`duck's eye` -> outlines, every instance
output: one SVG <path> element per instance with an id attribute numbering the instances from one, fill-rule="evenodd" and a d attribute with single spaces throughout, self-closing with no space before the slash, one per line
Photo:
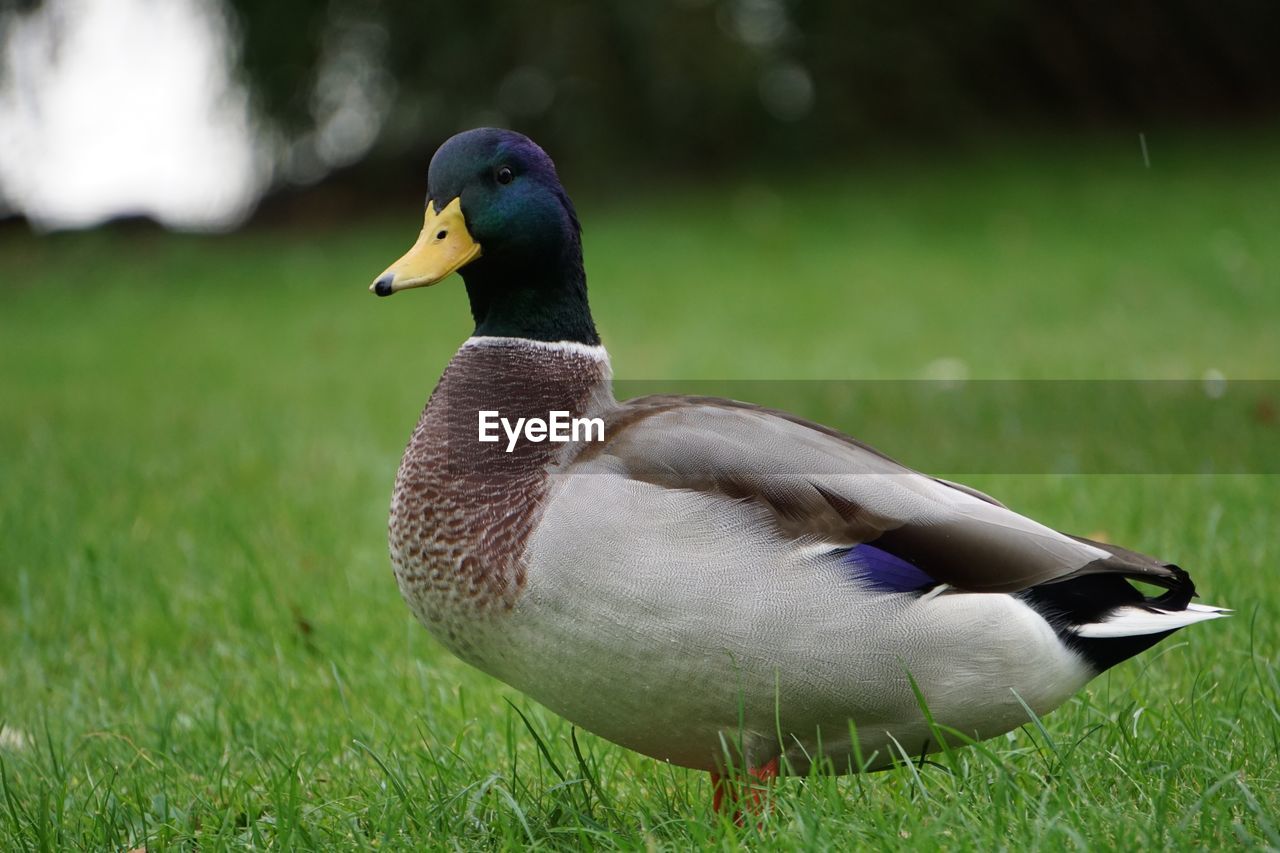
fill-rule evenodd
<path id="1" fill-rule="evenodd" d="M 496 180 L 501 184 L 505 185 L 511 183 L 514 177 L 514 174 L 511 168 L 507 166 L 501 166 L 496 173 Z"/>
<path id="2" fill-rule="evenodd" d="M 447 234 L 447 230 L 441 230 L 437 233 L 436 238 L 438 240 L 442 240 L 446 238 Z"/>

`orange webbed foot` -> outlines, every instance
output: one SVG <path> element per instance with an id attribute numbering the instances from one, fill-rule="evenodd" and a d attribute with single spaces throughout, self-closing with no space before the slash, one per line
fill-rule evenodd
<path id="1" fill-rule="evenodd" d="M 779 759 L 775 758 L 761 766 L 747 769 L 747 774 L 752 781 L 736 782 L 725 775 L 711 770 L 713 798 L 713 812 L 722 813 L 726 806 L 726 800 L 734 806 L 733 818 L 736 826 L 744 826 L 748 815 L 762 815 L 767 807 L 770 783 L 779 775 Z"/>

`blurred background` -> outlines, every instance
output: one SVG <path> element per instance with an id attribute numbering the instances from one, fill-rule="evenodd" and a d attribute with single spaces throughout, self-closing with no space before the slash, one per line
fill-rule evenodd
<path id="1" fill-rule="evenodd" d="M 542 142 L 574 183 L 700 182 L 756 170 L 831 168 L 904 146 L 932 158 L 1025 131 L 1076 134 L 1123 128 L 1137 157 L 1140 131 L 1171 127 L 1231 126 L 1274 120 L 1280 101 L 1280 65 L 1274 49 L 1280 6 L 1247 0 L 1028 3 L 1000 0 L 964 4 L 840 2 L 836 0 L 679 0 L 523 3 L 491 0 L 463 3 L 380 0 L 51 0 L 7 3 L 0 6 L 0 205 L 40 229 L 89 226 L 115 217 L 146 217 L 179 229 L 229 229 L 278 211 L 271 200 L 324 197 L 326 211 L 385 207 L 389 195 L 418 195 L 426 162 L 440 141 L 460 129 L 483 125 L 513 126 Z"/>

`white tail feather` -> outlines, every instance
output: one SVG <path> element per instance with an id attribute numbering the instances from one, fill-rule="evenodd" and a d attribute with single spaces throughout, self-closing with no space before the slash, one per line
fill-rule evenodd
<path id="1" fill-rule="evenodd" d="M 1127 606 L 1118 608 L 1110 613 L 1104 621 L 1078 626 L 1075 630 L 1079 636 L 1087 638 L 1110 638 L 1145 635 L 1173 630 L 1198 622 L 1222 617 L 1230 613 L 1227 609 L 1192 603 L 1180 611 L 1166 611 Z"/>

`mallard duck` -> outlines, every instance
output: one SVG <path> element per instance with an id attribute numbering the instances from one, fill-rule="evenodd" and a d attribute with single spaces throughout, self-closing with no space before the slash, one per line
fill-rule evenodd
<path id="1" fill-rule="evenodd" d="M 1117 546 L 1056 532 L 972 488 L 921 474 L 834 430 L 786 413 L 726 399 L 660 396 L 618 401 L 611 391 L 611 368 L 589 308 L 578 217 L 547 153 L 523 134 L 482 128 L 449 138 L 430 161 L 424 226 L 413 248 L 372 282 L 380 297 L 432 284 L 460 272 L 476 327 L 447 365 L 410 439 L 394 484 L 388 543 L 400 592 L 420 622 L 456 656 L 527 694 L 586 730 L 650 757 L 713 773 L 716 808 L 721 807 L 725 773 L 805 773 L 819 755 L 834 772 L 871 770 L 938 749 L 938 730 L 980 740 L 1004 733 L 1056 708 L 1093 678 L 1185 626 L 1222 616 L 1223 609 L 1192 603 L 1194 584 L 1180 567 Z M 1129 580 L 1155 585 L 1162 594 L 1148 597 Z M 563 418 L 587 424 L 570 432 Z"/>

